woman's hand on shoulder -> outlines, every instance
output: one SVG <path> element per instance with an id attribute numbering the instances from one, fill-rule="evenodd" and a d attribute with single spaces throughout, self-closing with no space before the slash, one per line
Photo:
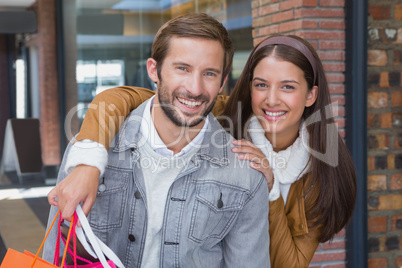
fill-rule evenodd
<path id="1" fill-rule="evenodd" d="M 249 160 L 249 166 L 256 170 L 261 172 L 265 176 L 268 186 L 270 192 L 272 188 L 274 181 L 273 173 L 269 162 L 264 153 L 251 142 L 244 139 L 239 140 L 233 140 L 233 144 L 238 146 L 233 148 L 231 152 L 238 153 L 238 159 Z"/>

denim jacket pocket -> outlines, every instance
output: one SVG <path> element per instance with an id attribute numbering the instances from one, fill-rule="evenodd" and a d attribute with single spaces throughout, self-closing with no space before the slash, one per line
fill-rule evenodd
<path id="1" fill-rule="evenodd" d="M 89 222 L 93 228 L 100 230 L 114 228 L 120 228 L 122 224 L 124 212 L 126 206 L 128 183 L 132 172 L 107 167 L 103 176 L 100 177 L 97 197 L 88 217 Z"/>
<path id="2" fill-rule="evenodd" d="M 189 238 L 196 242 L 201 242 L 209 238 L 223 239 L 226 232 L 230 227 L 238 214 L 244 205 L 246 194 L 243 189 L 214 182 L 205 182 L 196 185 L 196 200 L 193 210 L 190 228 Z"/>

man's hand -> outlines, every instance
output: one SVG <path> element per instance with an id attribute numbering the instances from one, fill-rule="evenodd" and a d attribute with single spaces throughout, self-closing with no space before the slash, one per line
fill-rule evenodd
<path id="1" fill-rule="evenodd" d="M 57 206 L 61 211 L 63 219 L 70 221 L 76 207 L 79 203 L 83 202 L 82 209 L 87 216 L 94 203 L 96 198 L 99 181 L 100 172 L 98 168 L 92 166 L 82 165 L 78 165 L 70 174 L 50 191 L 48 195 L 48 201 L 50 205 Z"/>

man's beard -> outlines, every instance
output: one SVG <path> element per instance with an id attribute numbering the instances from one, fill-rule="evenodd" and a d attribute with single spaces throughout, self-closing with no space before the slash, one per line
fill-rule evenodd
<path id="1" fill-rule="evenodd" d="M 196 115 L 187 122 L 184 116 L 181 116 L 181 114 L 186 115 L 186 114 L 173 105 L 173 100 L 178 96 L 196 101 L 202 101 L 208 103 L 210 99 L 206 96 L 202 95 L 198 96 L 193 96 L 186 92 L 182 94 L 177 94 L 177 92 L 173 92 L 173 95 L 170 95 L 168 90 L 162 85 L 162 81 L 160 79 L 160 83 L 158 89 L 158 94 L 159 104 L 166 115 L 175 125 L 182 127 L 193 127 L 201 123 L 205 118 L 211 111 L 216 101 L 217 95 L 213 100 L 202 115 Z"/>

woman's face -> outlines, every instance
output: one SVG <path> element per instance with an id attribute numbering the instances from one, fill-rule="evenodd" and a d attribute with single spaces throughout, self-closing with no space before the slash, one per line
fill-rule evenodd
<path id="1" fill-rule="evenodd" d="M 304 77 L 304 72 L 298 67 L 292 63 L 270 56 L 261 60 L 257 65 L 254 71 L 253 78 L 250 84 L 251 88 L 251 93 L 252 109 L 261 124 L 266 131 L 266 136 L 271 142 L 275 148 L 275 142 L 281 147 L 286 147 L 292 144 L 297 137 L 302 115 L 305 108 L 314 104 L 317 96 L 317 87 L 315 86 L 312 90 L 308 91 L 307 82 Z"/>

